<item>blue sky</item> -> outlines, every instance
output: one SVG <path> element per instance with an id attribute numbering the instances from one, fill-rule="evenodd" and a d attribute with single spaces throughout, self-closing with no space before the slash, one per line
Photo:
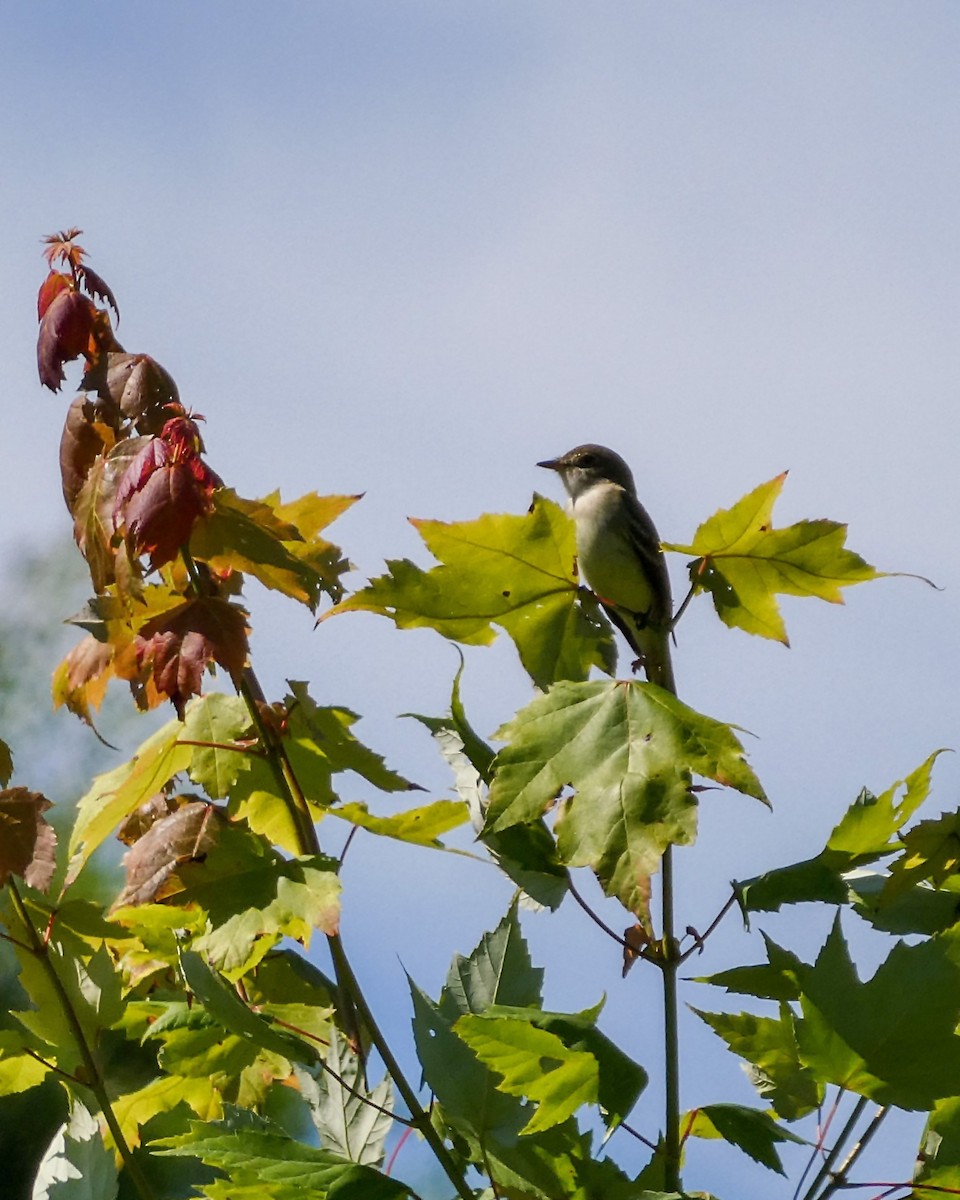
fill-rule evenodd
<path id="1" fill-rule="evenodd" d="M 824 515 L 850 522 L 850 544 L 880 567 L 929 575 L 944 591 L 896 578 L 851 591 L 846 608 L 785 601 L 792 652 L 722 629 L 703 602 L 681 625 L 676 661 L 682 695 L 697 708 L 752 730 L 751 754 L 776 808 L 771 818 L 732 796 L 704 797 L 701 842 L 679 865 L 694 925 L 708 922 L 729 880 L 818 850 L 830 825 L 864 783 L 879 791 L 939 746 L 957 744 L 958 681 L 958 254 L 960 10 L 953 3 L 495 3 L 329 3 L 132 5 L 78 2 L 15 7 L 1 42 L 0 336 L 8 395 L 0 547 L 10 558 L 27 537 L 60 542 L 70 535 L 58 488 L 57 445 L 66 398 L 40 392 L 33 363 L 40 235 L 73 223 L 119 299 L 126 348 L 151 352 L 176 376 L 184 401 L 205 414 L 211 464 L 242 493 L 367 492 L 335 531 L 364 578 L 389 557 L 423 557 L 405 515 L 461 520 L 486 511 L 522 511 L 535 488 L 558 494 L 533 464 L 587 439 L 613 444 L 633 465 L 642 497 L 666 540 L 687 541 L 700 519 L 788 467 L 780 522 Z M 423 737 L 395 714 L 443 710 L 457 656 L 431 634 L 398 634 L 374 618 L 345 618 L 320 627 L 254 593 L 254 658 L 271 687 L 306 675 L 322 700 L 347 703 L 367 715 L 360 730 L 400 768 L 440 793 L 448 784 Z M 405 1030 L 403 965 L 434 992 L 453 951 L 468 951 L 509 901 L 506 884 L 457 860 L 364 844 L 344 925 L 368 980 Z M 630 1040 L 653 985 L 621 983 L 609 950 L 568 910 L 526 923 L 556 1005 L 589 1005 L 606 988 L 610 1031 Z M 465 694 L 477 727 L 489 733 L 530 696 L 509 646 L 468 654 Z M 706 1081 L 688 1080 L 691 1105 L 730 1090 L 751 1102 L 734 1063 L 691 1027 L 691 1054 L 711 1065 Z M 704 971 L 759 954 L 732 926 L 718 940 Z M 955 804 L 959 768 L 950 757 L 937 767 L 934 811 Z M 811 950 L 823 932 L 802 922 L 791 931 Z M 721 1162 L 738 1179 L 739 1163 L 712 1149 L 696 1163 Z M 723 1172 L 701 1178 L 723 1194 Z"/>

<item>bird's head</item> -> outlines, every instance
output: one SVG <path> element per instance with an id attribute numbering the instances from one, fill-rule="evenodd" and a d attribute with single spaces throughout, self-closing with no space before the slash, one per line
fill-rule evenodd
<path id="1" fill-rule="evenodd" d="M 541 461 L 536 465 L 558 472 L 568 494 L 574 501 L 585 492 L 598 483 L 608 482 L 619 486 L 631 495 L 636 496 L 634 480 L 629 467 L 620 455 L 606 447 L 596 444 L 582 444 L 555 459 Z"/>

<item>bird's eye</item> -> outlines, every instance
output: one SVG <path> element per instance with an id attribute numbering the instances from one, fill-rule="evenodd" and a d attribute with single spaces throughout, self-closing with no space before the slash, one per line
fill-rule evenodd
<path id="1" fill-rule="evenodd" d="M 584 453 L 579 458 L 578 465 L 583 468 L 590 468 L 596 466 L 596 456 L 591 453 Z"/>

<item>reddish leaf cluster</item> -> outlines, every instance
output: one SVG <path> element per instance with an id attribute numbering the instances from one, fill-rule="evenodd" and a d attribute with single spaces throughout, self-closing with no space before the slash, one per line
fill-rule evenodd
<path id="1" fill-rule="evenodd" d="M 83 356 L 92 369 L 107 352 L 120 349 L 113 332 L 109 314 L 94 302 L 101 298 L 119 316 L 117 305 L 111 290 L 101 277 L 84 264 L 85 250 L 74 241 L 81 231 L 70 229 L 45 239 L 47 246 L 45 254 L 51 270 L 38 292 L 38 319 L 40 323 L 37 352 L 40 381 L 53 391 L 58 391 L 65 377 L 63 365 Z M 55 265 L 58 261 L 69 270 L 58 270 Z"/>
<path id="2" fill-rule="evenodd" d="M 223 482 L 200 458 L 202 442 L 196 421 L 183 413 L 168 420 L 158 436 L 149 440 L 130 461 L 116 488 L 113 510 L 114 526 L 125 533 L 132 557 L 149 555 L 152 569 L 173 560 L 188 541 L 195 521 L 210 509 L 212 494 Z"/>
<path id="3" fill-rule="evenodd" d="M 87 360 L 80 393 L 69 406 L 59 447 L 63 495 L 73 520 L 75 540 L 89 567 L 96 598 L 76 620 L 89 634 L 58 667 L 53 678 L 53 700 L 91 723 L 91 708 L 99 708 L 110 678 L 127 680 L 140 708 L 151 708 L 169 698 L 181 716 L 190 697 L 200 692 L 205 671 L 216 663 L 238 683 L 248 661 L 248 614 L 236 601 L 246 573 L 315 610 L 322 593 L 338 601 L 344 591 L 339 577 L 350 567 L 339 548 L 322 537 L 321 530 L 357 498 L 307 496 L 285 505 L 277 494 L 252 502 L 233 494 L 204 460 L 198 420 L 181 405 L 173 378 L 149 355 L 126 353 L 112 336 L 109 309 L 117 313 L 116 299 L 104 281 L 85 264 L 85 252 L 76 240 L 80 230 L 71 229 L 46 239 L 49 272 L 37 298 L 41 325 L 39 355 L 41 382 L 59 388 L 63 364 L 78 356 Z"/>

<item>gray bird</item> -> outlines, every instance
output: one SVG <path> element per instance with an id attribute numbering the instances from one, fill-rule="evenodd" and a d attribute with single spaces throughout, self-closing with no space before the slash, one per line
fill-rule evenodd
<path id="1" fill-rule="evenodd" d="M 631 646 L 649 680 L 675 693 L 669 643 L 673 610 L 669 578 L 657 530 L 638 499 L 631 469 L 617 453 L 598 444 L 583 444 L 556 458 L 536 464 L 557 472 L 570 498 L 570 511 L 575 521 L 579 570 Z"/>

